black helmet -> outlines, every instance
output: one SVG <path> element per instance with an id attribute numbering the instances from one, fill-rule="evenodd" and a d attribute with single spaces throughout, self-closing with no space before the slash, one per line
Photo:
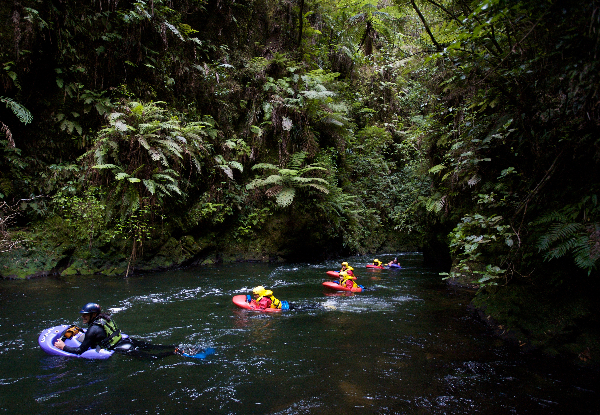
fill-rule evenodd
<path id="1" fill-rule="evenodd" d="M 80 313 L 101 313 L 101 307 L 96 303 L 88 303 L 84 305 L 81 310 Z"/>

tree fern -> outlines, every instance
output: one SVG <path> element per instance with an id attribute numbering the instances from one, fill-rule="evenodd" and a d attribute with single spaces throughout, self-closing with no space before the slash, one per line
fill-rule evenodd
<path id="1" fill-rule="evenodd" d="M 303 177 L 302 174 L 321 172 L 327 172 L 326 168 L 316 165 L 311 165 L 301 168 L 306 156 L 305 151 L 292 154 L 286 168 L 278 168 L 272 164 L 262 163 L 253 166 L 253 170 L 260 169 L 269 171 L 276 170 L 278 174 L 271 174 L 266 177 L 260 178 L 256 178 L 246 185 L 248 190 L 269 186 L 269 192 L 275 197 L 277 204 L 281 207 L 287 207 L 292 203 L 298 188 L 311 188 L 326 194 L 329 192 L 328 188 L 330 185 L 328 181 L 320 177 Z"/>
<path id="2" fill-rule="evenodd" d="M 180 171 L 185 168 L 190 168 L 199 173 L 213 146 L 204 140 L 208 137 L 216 137 L 214 122 L 209 118 L 183 125 L 177 117 L 171 116 L 161 102 L 144 103 L 131 100 L 107 116 L 108 126 L 100 130 L 93 146 L 80 160 L 98 172 L 97 181 L 103 180 L 107 175 L 112 176 L 113 182 L 108 184 L 110 197 L 122 202 L 112 204 L 125 211 L 134 211 L 134 205 L 127 206 L 142 197 L 149 198 L 147 203 L 163 202 L 165 198 L 184 196 L 178 181 Z M 242 164 L 235 162 L 231 163 L 220 156 L 218 164 L 229 168 L 242 169 Z M 233 174 L 227 175 L 232 178 Z"/>
<path id="3" fill-rule="evenodd" d="M 544 259 L 548 261 L 571 255 L 576 265 L 590 273 L 595 269 L 600 258 L 600 223 L 593 221 L 598 215 L 597 198 L 585 196 L 578 204 L 568 205 L 558 211 L 553 211 L 540 218 L 531 224 L 532 226 L 548 225 L 546 233 L 539 238 L 537 246 L 538 250 L 544 253 Z"/>

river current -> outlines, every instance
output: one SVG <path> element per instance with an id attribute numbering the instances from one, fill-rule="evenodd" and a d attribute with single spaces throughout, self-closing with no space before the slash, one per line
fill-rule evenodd
<path id="1" fill-rule="evenodd" d="M 43 278 L 25 281 L 0 280 L 0 413 L 17 414 L 91 413 L 96 414 L 488 414 L 599 414 L 600 404 L 598 373 L 575 364 L 519 350 L 494 337 L 487 327 L 466 311 L 472 294 L 446 287 L 437 273 L 423 267 L 420 253 L 405 253 L 398 256 L 403 269 L 372 271 L 365 269 L 371 258 L 355 257 L 320 263 L 284 264 L 225 264 L 127 277 L 80 276 Z M 121 329 L 133 337 L 153 343 L 214 348 L 216 353 L 200 360 L 177 356 L 151 360 L 115 354 L 109 360 L 90 360 L 46 355 L 37 344 L 38 334 L 47 328 L 61 324 L 81 324 L 78 311 L 86 302 L 97 302 L 110 312 Z M 294 309 L 276 314 L 257 313 L 237 308 L 231 300 L 234 295 L 247 294 L 258 284 L 274 291 L 275 297 L 289 302 Z M 327 270 L 338 270 L 342 260 L 350 261 L 365 292 L 339 294 L 323 287 Z M 389 262 L 392 254 L 378 257 Z"/>

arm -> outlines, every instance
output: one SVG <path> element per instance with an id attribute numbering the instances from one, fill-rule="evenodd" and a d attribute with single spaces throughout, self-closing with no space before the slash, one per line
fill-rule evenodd
<path id="1" fill-rule="evenodd" d="M 83 343 L 78 347 L 74 347 L 66 346 L 63 341 L 58 340 L 54 343 L 56 347 L 70 353 L 77 354 L 79 355 L 91 348 L 94 348 L 107 336 L 101 326 L 93 325 L 87 330 Z"/>

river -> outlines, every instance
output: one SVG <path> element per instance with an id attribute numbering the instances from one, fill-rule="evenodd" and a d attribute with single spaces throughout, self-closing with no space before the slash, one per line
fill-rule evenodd
<path id="1" fill-rule="evenodd" d="M 101 414 L 456 414 L 598 414 L 600 399 L 597 372 L 561 360 L 521 351 L 495 338 L 486 327 L 467 311 L 470 293 L 446 287 L 434 271 L 422 267 L 422 256 L 417 253 L 399 254 L 402 270 L 367 271 L 365 267 L 371 258 L 355 257 L 313 264 L 225 264 L 121 278 L 94 276 L 53 277 L 24 281 L 0 280 L 0 413 L 20 414 L 88 413 Z M 36 342 L 43 329 L 61 324 L 81 324 L 78 313 L 83 304 L 94 300 L 110 311 L 122 330 L 131 336 L 157 344 L 192 345 L 215 348 L 215 353 L 202 360 L 175 356 L 152 360 L 114 354 L 109 360 L 90 360 L 45 355 Z M 249 293 L 256 284 L 273 290 L 277 298 L 288 301 L 294 309 L 274 315 L 240 310 L 230 301 L 234 295 Z M 342 260 L 350 261 L 365 292 L 339 296 L 321 286 L 327 270 L 339 269 Z M 379 259 L 388 261 L 392 255 L 382 255 Z"/>

